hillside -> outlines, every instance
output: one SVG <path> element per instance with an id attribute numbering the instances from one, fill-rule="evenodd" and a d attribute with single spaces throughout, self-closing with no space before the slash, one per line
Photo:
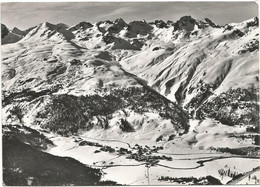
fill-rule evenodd
<path id="1" fill-rule="evenodd" d="M 189 103 L 192 98 L 195 97 L 204 86 L 208 86 L 214 94 L 225 92 L 230 88 L 257 88 L 258 84 L 258 42 L 259 44 L 258 34 L 259 30 L 258 25 L 258 17 L 241 23 L 228 24 L 224 26 L 217 26 L 208 19 L 200 21 L 196 20 L 189 16 L 185 16 L 175 23 L 173 27 L 165 28 L 166 31 L 157 31 L 158 35 L 156 40 L 152 42 L 150 47 L 147 47 L 139 53 L 133 56 L 125 58 L 120 62 L 126 70 L 137 75 L 141 78 L 147 80 L 148 84 L 168 98 L 183 105 Z M 171 33 L 170 37 L 166 38 L 165 33 Z"/>
<path id="2" fill-rule="evenodd" d="M 32 186 L 47 186 L 76 185 L 115 185 L 116 183 L 109 181 L 101 181 L 101 177 L 102 173 L 99 169 L 94 169 L 87 167 L 74 159 L 66 157 L 59 157 L 55 156 L 45 153 L 33 148 L 26 144 L 9 137 L 5 135 L 3 138 L 3 172 L 4 184 L 10 186 Z"/>
<path id="3" fill-rule="evenodd" d="M 168 100 L 152 89 L 142 80 L 135 76 L 125 71 L 115 59 L 111 52 L 100 50 L 88 49 L 77 44 L 74 40 L 77 37 L 71 32 L 71 28 L 63 24 L 54 25 L 47 22 L 39 25 L 28 33 L 24 38 L 17 43 L 2 46 L 3 61 L 2 86 L 3 94 L 3 103 L 6 112 L 3 118 L 8 123 L 16 123 L 15 113 L 12 113 L 14 107 L 18 107 L 22 114 L 18 122 L 22 122 L 28 125 L 38 125 L 43 128 L 66 135 L 76 133 L 80 130 L 89 130 L 93 128 L 98 128 L 107 129 L 115 127 L 119 132 L 129 128 L 133 131 L 138 130 L 150 119 L 156 119 L 169 126 L 170 133 L 182 133 L 188 131 L 188 115 L 177 105 Z M 146 113 L 152 113 L 153 115 L 142 116 Z M 122 120 L 128 123 L 121 125 Z M 141 118 L 137 122 L 135 118 Z M 127 124 L 128 127 L 123 127 Z"/>
<path id="4" fill-rule="evenodd" d="M 155 185 L 176 184 L 224 184 L 239 177 L 252 170 L 254 165 L 259 164 L 260 147 L 259 120 L 259 23 L 258 17 L 239 23 L 231 23 L 223 26 L 217 25 L 207 18 L 200 21 L 189 16 L 183 16 L 179 20 L 171 21 L 156 20 L 152 22 L 136 20 L 128 23 L 120 18 L 113 21 L 108 20 L 91 23 L 86 20 L 72 26 L 61 23 L 55 24 L 44 22 L 23 31 L 17 28 L 10 30 L 3 23 L 1 32 L 2 44 L 1 48 L 2 66 L 2 116 L 4 152 L 4 176 L 6 185 L 25 185 L 32 179 L 35 185 L 108 185 L 117 184 L 138 185 L 151 184 Z M 19 179 L 16 183 L 11 181 L 15 178 Z M 48 169 L 53 164 L 56 169 Z M 19 165 L 14 164 L 20 159 Z"/>

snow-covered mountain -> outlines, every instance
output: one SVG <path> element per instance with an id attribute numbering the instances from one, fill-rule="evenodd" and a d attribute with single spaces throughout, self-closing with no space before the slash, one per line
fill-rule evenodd
<path id="1" fill-rule="evenodd" d="M 61 24 L 54 25 L 47 22 L 39 25 L 31 31 L 17 43 L 2 46 L 3 65 L 2 80 L 4 98 L 3 102 L 6 107 L 5 123 L 11 122 L 10 112 L 17 103 L 22 109 L 23 117 L 21 120 L 30 125 L 38 124 L 43 128 L 49 129 L 60 134 L 69 134 L 76 133 L 80 130 L 89 130 L 94 128 L 113 129 L 119 133 L 125 131 L 137 131 L 144 128 L 150 120 L 155 121 L 148 125 L 160 129 L 158 121 L 166 126 L 159 134 L 149 136 L 155 140 L 162 134 L 182 133 L 188 130 L 188 115 L 177 105 L 168 100 L 152 89 L 142 80 L 135 76 L 125 71 L 115 59 L 114 55 L 108 51 L 89 49 L 75 41 L 76 35 L 68 29 L 68 26 Z M 68 114 L 74 110 L 74 115 Z M 56 126 L 52 126 L 54 122 L 57 122 Z M 56 105 L 57 102 L 62 105 Z M 52 115 L 46 115 L 52 113 Z"/>
<path id="2" fill-rule="evenodd" d="M 125 58 L 120 62 L 125 69 L 133 73 L 146 80 L 148 84 L 171 100 L 186 104 L 194 97 L 198 94 L 199 90 L 203 84 L 209 84 L 213 93 L 218 94 L 226 91 L 230 88 L 241 88 L 258 87 L 258 35 L 259 31 L 257 18 L 236 24 L 229 24 L 222 27 L 216 26 L 209 20 L 197 21 L 190 17 L 184 17 L 175 23 L 175 27 L 171 33 L 171 37 L 166 41 L 161 40 L 166 38 L 159 33 L 157 34 L 158 40 L 150 44 L 150 46 L 135 55 Z"/>
<path id="3" fill-rule="evenodd" d="M 7 95 L 25 92 L 46 92 L 57 95 L 73 95 L 77 97 L 93 95 L 104 95 L 111 94 L 116 90 L 133 89 L 131 88 L 154 90 L 191 112 L 197 111 L 203 103 L 207 102 L 230 89 L 253 89 L 258 87 L 258 31 L 258 17 L 244 22 L 228 24 L 224 26 L 215 25 L 210 19 L 196 20 L 189 16 L 184 16 L 174 23 L 158 20 L 148 23 L 144 20 L 127 23 L 121 18 L 114 21 L 102 21 L 94 24 L 83 22 L 71 27 L 64 24 L 53 24 L 46 22 L 24 31 L 14 28 L 11 33 L 3 24 L 2 29 L 7 31 L 2 33 L 3 41 L 11 34 L 23 37 L 17 42 L 2 46 L 2 90 Z"/>
<path id="4" fill-rule="evenodd" d="M 179 152 L 185 153 L 191 149 L 202 151 L 237 152 L 244 154 L 244 147 L 248 147 L 247 154 L 259 155 L 259 63 L 259 22 L 257 17 L 240 23 L 232 23 L 222 26 L 216 25 L 210 19 L 198 20 L 186 15 L 175 22 L 158 20 L 149 23 L 144 20 L 127 23 L 122 19 L 101 21 L 96 23 L 81 22 L 73 26 L 69 26 L 63 23 L 53 24 L 46 22 L 23 31 L 16 28 L 10 31 L 5 25 L 1 24 L 2 52 L 2 123 L 5 127 L 4 132 L 14 131 L 21 141 L 34 147 L 36 143 L 28 143 L 27 138 L 35 140 L 39 136 L 43 138 L 54 138 L 54 143 L 50 145 L 45 145 L 47 152 L 61 156 L 70 156 L 85 163 L 90 162 L 72 150 L 84 145 L 100 147 L 104 153 L 108 150 L 127 155 L 130 159 L 134 158 L 138 165 L 141 159 L 166 160 L 171 158 L 154 155 L 158 150 L 155 145 L 160 144 L 165 153 L 169 154 Z M 115 149 L 95 143 L 81 140 L 85 138 L 98 141 L 108 140 L 106 145 L 111 145 L 113 141 L 127 144 L 133 150 L 146 151 L 147 155 L 141 158 L 128 152 L 117 144 Z M 149 147 L 143 148 L 139 144 L 154 146 L 155 152 L 151 151 Z M 30 128 L 45 134 L 40 136 L 32 130 L 25 129 Z M 122 165 L 122 160 L 115 161 Z M 58 147 L 50 148 L 54 144 Z"/>

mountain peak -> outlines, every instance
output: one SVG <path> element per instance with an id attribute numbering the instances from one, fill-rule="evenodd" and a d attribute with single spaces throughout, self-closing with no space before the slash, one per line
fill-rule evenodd
<path id="1" fill-rule="evenodd" d="M 166 23 L 162 20 L 156 20 L 153 22 L 149 22 L 149 24 L 153 24 L 157 26 L 159 28 L 167 28 L 168 27 L 167 23 Z"/>
<path id="2" fill-rule="evenodd" d="M 99 21 L 95 24 L 97 25 L 100 26 L 98 25 L 105 24 L 113 24 L 113 22 L 109 20 L 104 20 L 106 21 Z"/>
<path id="3" fill-rule="evenodd" d="M 205 19 L 196 22 L 196 23 L 198 27 L 199 28 L 203 28 L 211 26 L 211 27 L 215 28 L 219 28 L 220 26 L 217 25 L 209 19 L 207 18 L 203 18 Z"/>
<path id="4" fill-rule="evenodd" d="M 19 30 L 22 31 L 16 27 L 15 27 L 11 30 Z"/>
<path id="5" fill-rule="evenodd" d="M 196 21 L 194 18 L 189 15 L 185 15 L 187 16 L 183 16 L 176 22 L 188 22 L 195 23 Z"/>
<path id="6" fill-rule="evenodd" d="M 42 23 L 41 26 L 45 26 L 50 27 L 48 26 L 52 26 L 54 25 L 50 23 L 46 21 Z"/>
<path id="7" fill-rule="evenodd" d="M 14 27 L 11 32 L 15 34 L 16 34 L 20 35 L 25 36 L 26 32 L 19 29 L 20 28 Z"/>
<path id="8" fill-rule="evenodd" d="M 27 32 L 28 33 L 24 39 L 27 40 L 31 38 L 33 38 L 33 40 L 40 40 L 38 41 L 45 40 L 51 38 L 55 38 L 55 40 L 62 40 L 67 39 L 65 40 L 70 40 L 74 38 L 74 34 L 70 31 L 69 32 L 68 27 L 67 25 L 62 23 L 54 24 L 48 22 L 44 22 L 34 28 L 32 28 L 25 32 Z"/>
<path id="9" fill-rule="evenodd" d="M 94 25 L 89 22 L 83 21 L 69 28 L 68 30 L 73 31 L 80 29 L 84 29 L 83 30 L 93 27 L 93 26 Z"/>
<path id="10" fill-rule="evenodd" d="M 117 18 L 119 19 L 116 19 L 114 23 L 116 24 L 123 25 L 127 25 L 127 23 L 121 18 Z"/>
<path id="11" fill-rule="evenodd" d="M 7 34 L 8 36 L 9 31 L 7 27 L 5 27 L 7 26 L 1 23 L 1 38 L 4 38 Z"/>
<path id="12" fill-rule="evenodd" d="M 178 21 L 174 23 L 174 31 L 179 30 L 184 30 L 188 32 L 192 31 L 194 28 L 196 21 L 195 19 L 190 16 L 184 16 L 182 17 L 178 20 Z"/>
<path id="13" fill-rule="evenodd" d="M 39 28 L 47 29 L 54 30 L 55 30 L 55 25 L 46 21 L 46 22 L 41 23 L 39 26 Z"/>
<path id="14" fill-rule="evenodd" d="M 259 26 L 259 18 L 257 17 L 255 17 L 247 21 L 247 27 L 258 26 Z"/>
<path id="15" fill-rule="evenodd" d="M 106 25 L 103 29 L 108 31 L 110 33 L 119 33 L 126 25 L 127 27 L 127 23 L 121 18 L 118 19 L 117 19 L 111 24 L 110 22 L 106 21 L 105 24 L 108 24 L 107 30 L 106 27 L 105 29 Z"/>

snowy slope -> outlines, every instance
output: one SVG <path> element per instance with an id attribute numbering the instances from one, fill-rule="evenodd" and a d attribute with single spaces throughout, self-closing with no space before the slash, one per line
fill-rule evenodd
<path id="1" fill-rule="evenodd" d="M 170 36 L 167 36 L 167 31 L 162 35 L 155 31 L 159 39 L 153 42 L 150 47 L 146 48 L 139 53 L 133 56 L 124 59 L 120 62 L 125 69 L 133 73 L 146 80 L 148 84 L 173 101 L 177 101 L 185 104 L 189 102 L 192 97 L 196 96 L 199 88 L 202 83 L 211 85 L 215 94 L 218 94 L 226 91 L 230 88 L 244 88 L 257 87 L 258 83 L 258 45 L 259 41 L 258 36 L 259 31 L 258 24 L 258 17 L 241 23 L 236 23 L 227 25 L 223 27 L 218 27 L 214 25 L 210 25 L 205 21 L 197 21 L 190 17 L 182 17 L 175 25 L 174 30 Z M 186 27 L 180 27 L 186 24 Z M 185 23 L 179 24 L 183 21 Z"/>
<path id="2" fill-rule="evenodd" d="M 96 23 L 82 22 L 73 26 L 45 22 L 24 31 L 14 28 L 11 32 L 2 24 L 1 68 L 2 82 L 2 118 L 3 132 L 7 139 L 21 142 L 26 145 L 57 156 L 71 157 L 92 168 L 102 168 L 102 180 L 110 180 L 129 185 L 175 185 L 173 178 L 180 177 L 184 180 L 196 180 L 206 184 L 226 184 L 240 174 L 251 171 L 259 162 L 260 149 L 259 118 L 259 94 L 258 90 L 259 78 L 259 38 L 258 17 L 239 23 L 233 23 L 223 26 L 216 25 L 208 19 L 197 20 L 189 16 L 185 16 L 174 22 L 158 20 L 149 23 L 144 20 L 127 23 L 122 19 L 102 21 Z M 16 166 L 15 175 L 24 177 L 23 168 Z M 41 172 L 41 167 L 38 172 L 46 177 L 52 177 L 47 173 Z M 230 171 L 232 175 L 222 175 L 222 171 Z M 17 164 L 18 157 L 11 162 Z M 192 181 L 182 184 L 193 184 Z M 247 183 L 245 179 L 240 183 Z"/>
<path id="3" fill-rule="evenodd" d="M 158 123 L 162 123 L 168 128 L 155 136 L 150 129 L 148 138 L 155 140 L 162 134 L 167 133 L 182 133 L 188 130 L 188 116 L 180 107 L 168 100 L 152 89 L 141 79 L 125 71 L 116 60 L 116 57 L 109 51 L 105 51 L 102 49 L 89 49 L 81 44 L 73 30 L 79 26 L 70 28 L 63 24 L 53 24 L 46 22 L 37 26 L 27 34 L 19 42 L 2 46 L 2 88 L 4 95 L 3 103 L 4 107 L 3 123 L 12 124 L 21 121 L 27 125 L 33 125 L 37 124 L 42 128 L 65 135 L 77 133 L 80 130 L 89 130 L 93 128 L 102 129 L 111 129 L 119 134 L 123 132 L 139 131 L 143 129 L 149 121 L 157 121 L 152 128 L 164 128 Z M 117 47 L 117 41 L 123 48 L 125 44 L 115 38 L 115 42 L 111 43 L 109 48 Z M 22 111 L 22 118 L 17 117 L 14 111 L 17 108 Z M 101 28 L 106 28 L 108 23 L 101 23 L 96 27 Z M 152 115 L 148 115 L 144 118 L 143 113 L 152 113 Z M 126 45 L 131 46 L 127 41 Z M 83 25 L 81 29 L 86 29 Z M 134 118 L 140 118 L 140 121 Z"/>
<path id="4" fill-rule="evenodd" d="M 148 23 L 144 20 L 127 23 L 121 18 L 114 21 L 101 21 L 97 23 L 82 22 L 71 27 L 61 23 L 56 25 L 47 22 L 40 24 L 33 28 L 18 42 L 2 46 L 2 89 L 7 100 L 5 105 L 19 101 L 19 97 L 29 94 L 31 99 L 26 98 L 26 110 L 39 101 L 39 96 L 47 97 L 45 103 L 35 111 L 45 110 L 53 107 L 53 100 L 57 99 L 61 102 L 64 98 L 85 110 L 85 106 L 79 105 L 75 98 L 86 97 L 87 101 L 91 96 L 102 97 L 106 95 L 118 94 L 124 101 L 131 102 L 125 107 L 131 111 L 120 116 L 115 123 L 105 116 L 91 119 L 96 124 L 102 123 L 102 126 L 115 126 L 112 124 L 124 124 L 120 118 L 126 119 L 131 124 L 133 129 L 138 129 L 140 124 L 145 124 L 144 119 L 139 113 L 133 101 L 121 95 L 126 93 L 135 96 L 138 101 L 143 98 L 137 96 L 141 90 L 145 92 L 144 96 L 152 98 L 154 93 L 159 98 L 162 97 L 153 90 L 158 91 L 161 95 L 166 96 L 169 100 L 159 99 L 159 104 L 155 100 L 147 104 L 145 99 L 138 104 L 140 108 L 152 105 L 156 111 L 149 110 L 144 112 L 153 112 L 157 119 L 161 111 L 165 112 L 170 100 L 177 103 L 192 115 L 204 119 L 203 115 L 210 115 L 202 104 L 220 94 L 225 93 L 231 88 L 238 88 L 247 89 L 256 88 L 258 84 L 258 17 L 241 23 L 234 23 L 223 26 L 216 25 L 208 19 L 196 20 L 189 16 L 185 16 L 174 22 L 165 22 L 158 20 Z M 183 123 L 175 119 L 171 123 L 180 125 L 187 131 L 187 119 L 183 119 L 182 113 L 177 112 L 178 117 Z M 253 104 L 251 109 L 245 112 L 239 108 L 236 112 L 236 119 L 241 119 L 241 110 L 245 115 L 256 111 L 257 105 Z M 224 121 L 228 119 L 213 113 L 210 117 Z M 230 106 L 225 106 L 232 115 L 232 110 L 229 110 Z M 180 107 L 172 103 L 178 111 Z M 170 133 L 160 134 L 167 137 Z M 108 115 L 115 115 L 115 110 Z M 149 114 L 147 119 L 154 119 Z M 198 111 L 202 106 L 203 112 Z M 133 111 L 134 117 L 129 116 Z M 127 105 L 118 105 L 122 108 Z M 134 118 L 140 119 L 137 123 Z M 35 116 L 37 112 L 31 111 Z M 243 116 L 242 123 L 246 120 Z M 35 119 L 30 119 L 30 124 Z M 176 133 L 174 127 L 172 132 Z M 48 95 L 58 95 L 53 97 Z M 27 116 L 31 115 L 30 111 Z"/>

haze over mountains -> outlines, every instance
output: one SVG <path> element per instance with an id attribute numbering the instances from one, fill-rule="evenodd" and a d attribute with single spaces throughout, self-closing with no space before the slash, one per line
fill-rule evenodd
<path id="1" fill-rule="evenodd" d="M 198 20 L 189 16 L 183 16 L 177 22 L 157 20 L 153 22 L 139 21 L 134 21 L 127 23 L 122 19 L 102 21 L 96 23 L 82 22 L 73 26 L 62 24 L 43 23 L 23 31 L 16 28 L 8 31 L 8 26 L 1 24 L 2 58 L 2 124 L 7 128 L 6 132 L 14 131 L 7 126 L 23 125 L 16 130 L 21 133 L 24 126 L 44 133 L 46 137 L 58 136 L 63 137 L 81 137 L 86 136 L 101 139 L 114 139 L 131 143 L 155 144 L 162 143 L 166 153 L 171 153 L 177 150 L 185 149 L 222 151 L 228 147 L 230 152 L 246 147 L 250 149 L 247 153 L 259 156 L 259 63 L 259 21 L 257 17 L 238 23 L 232 23 L 222 26 L 216 25 L 210 19 Z M 59 156 L 67 156 L 64 150 L 60 150 Z M 55 149 L 50 149 L 50 153 L 57 153 Z M 22 139 L 17 138 L 19 142 L 27 143 Z M 57 139 L 57 149 L 62 149 L 59 144 Z M 52 146 L 47 144 L 46 150 Z"/>

